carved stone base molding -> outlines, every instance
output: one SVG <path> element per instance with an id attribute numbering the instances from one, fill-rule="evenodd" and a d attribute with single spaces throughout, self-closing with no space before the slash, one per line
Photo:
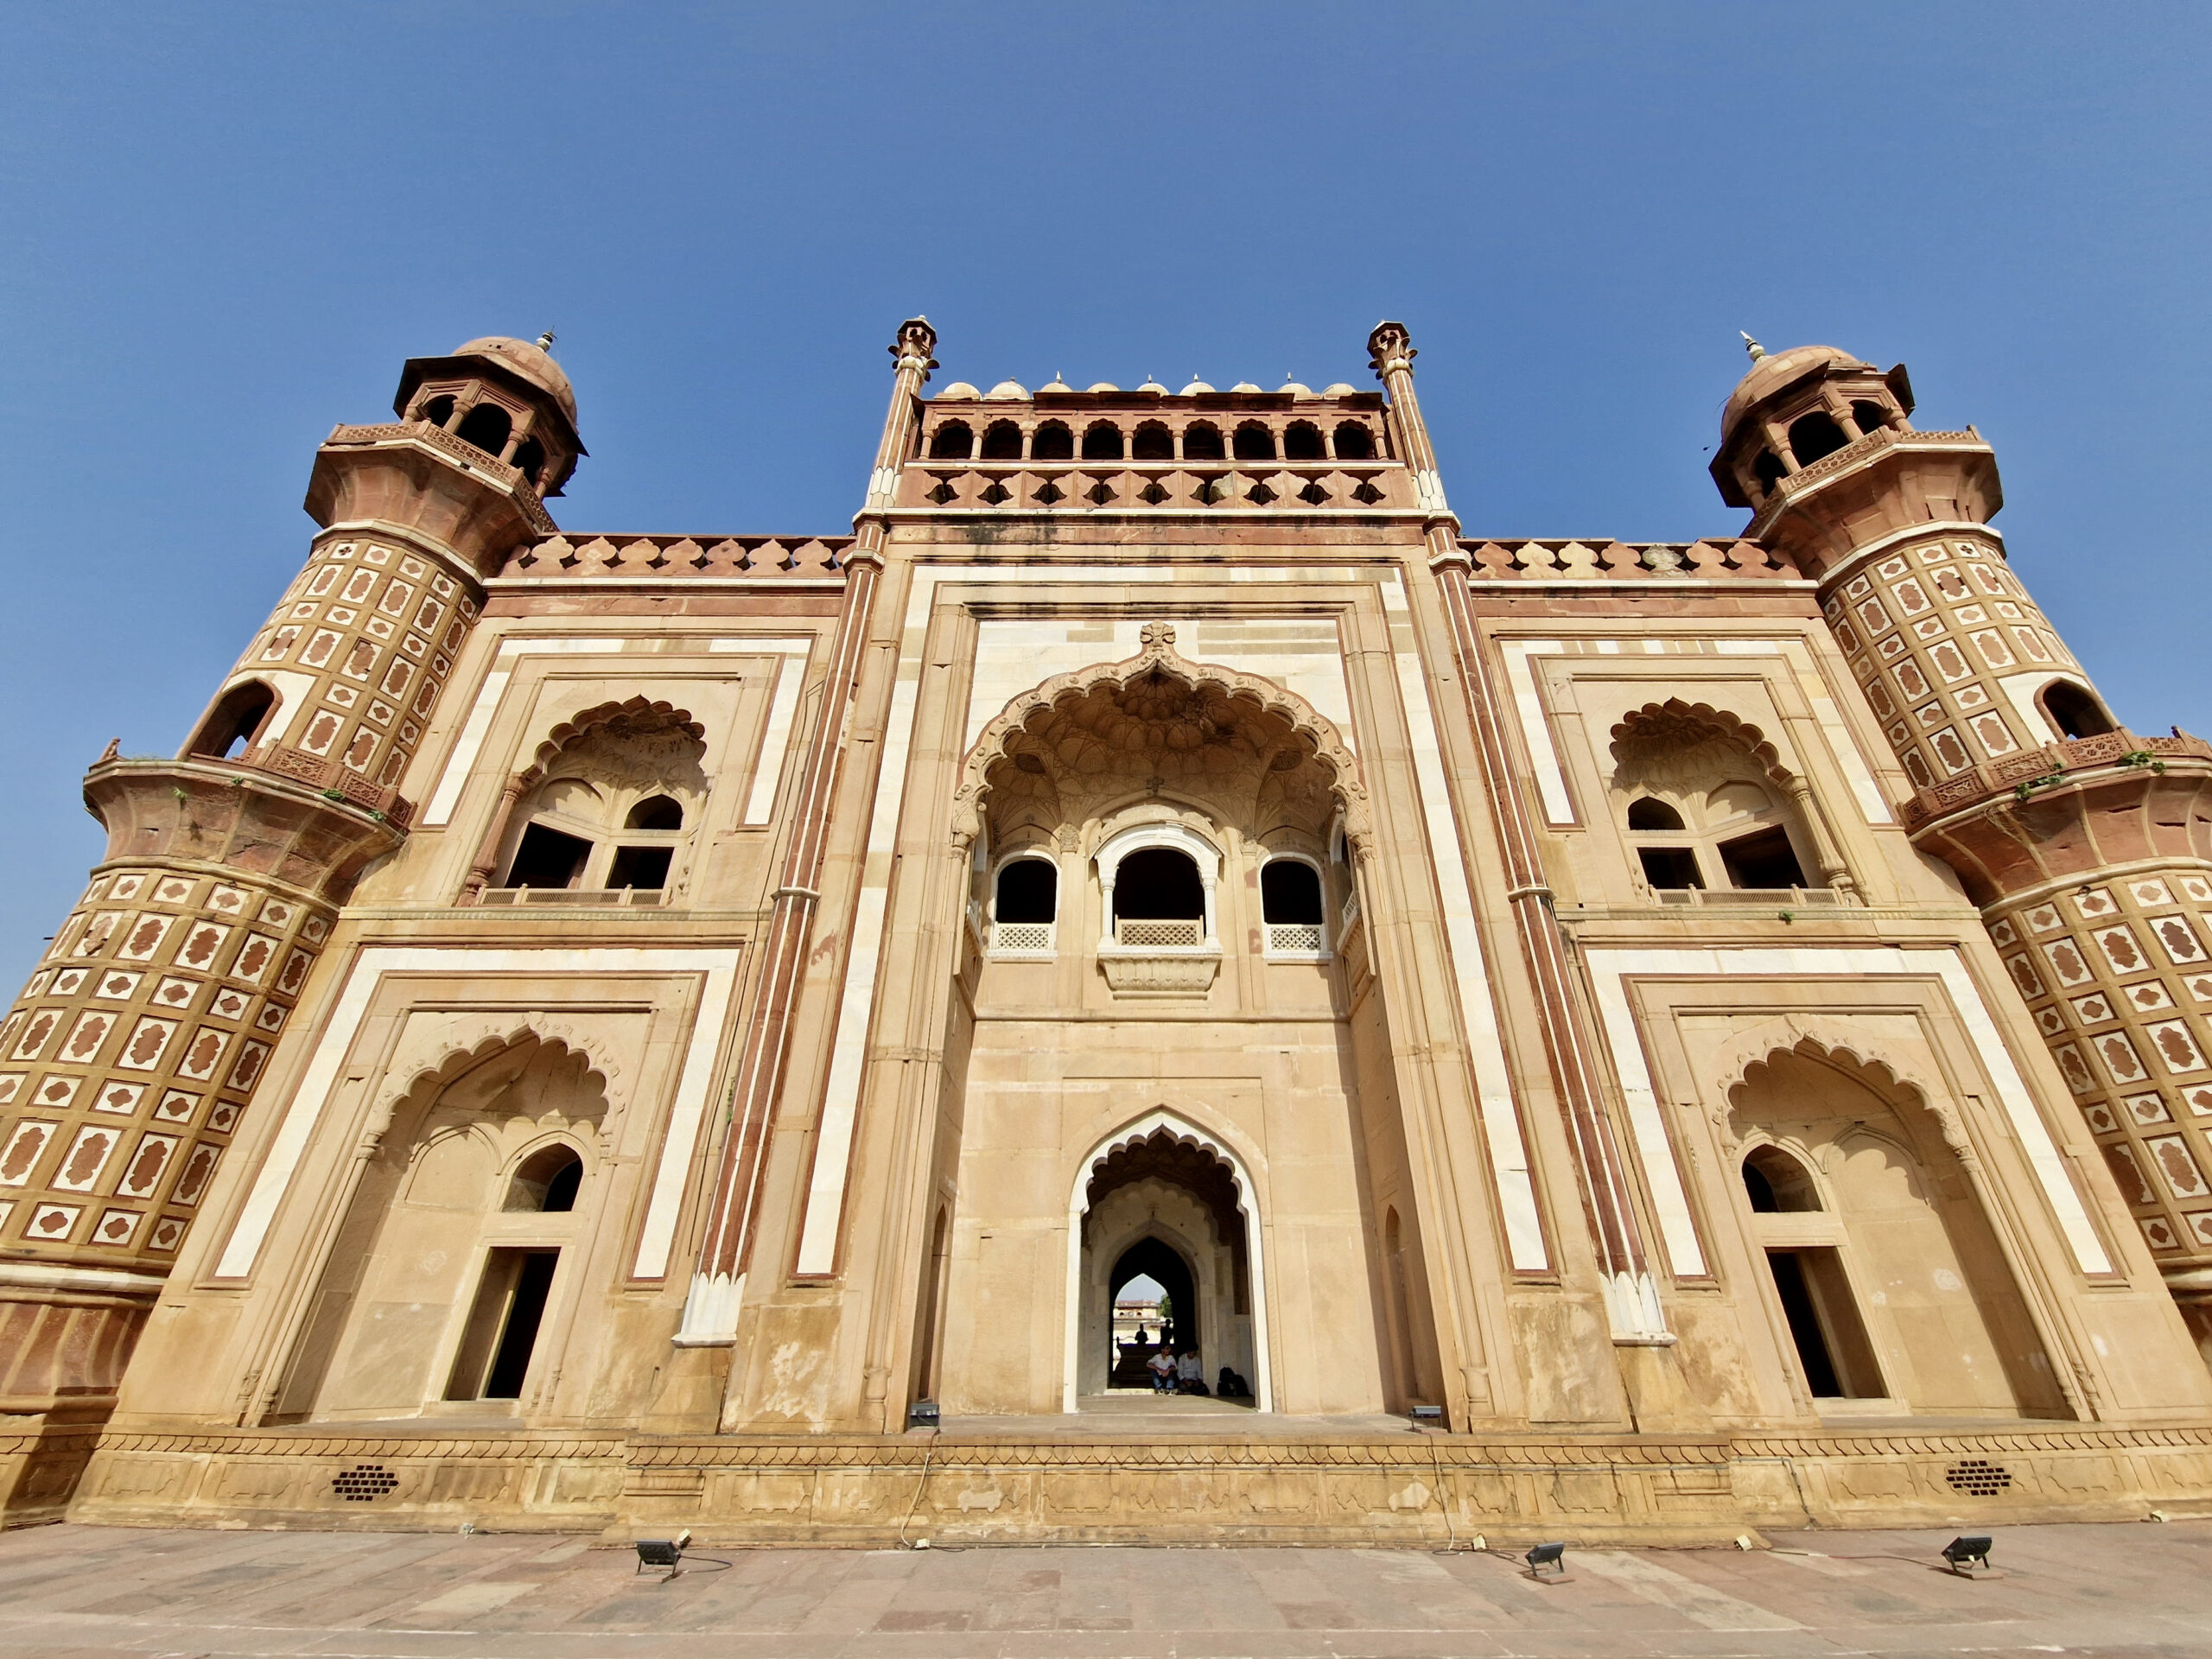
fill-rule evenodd
<path id="1" fill-rule="evenodd" d="M 1221 959 L 1218 953 L 1109 954 L 1102 950 L 1099 961 L 1109 987 L 1117 997 L 1141 998 L 1197 997 L 1207 994 L 1217 974 Z"/>
<path id="2" fill-rule="evenodd" d="M 502 1530 L 604 1531 L 615 1536 L 689 1527 L 702 1543 L 883 1545 L 900 1533 L 948 1542 L 1133 1541 L 1437 1544 L 1478 1532 L 1510 1547 L 1567 1530 L 1587 1542 L 1720 1542 L 1756 1526 L 1993 1526 L 2193 1512 L 2212 1494 L 2212 1430 L 2108 1430 L 2079 1425 L 1915 1433 L 1908 1423 L 1893 1431 L 1662 1437 L 1421 1435 L 1319 1432 L 1144 1440 L 1127 1433 L 1036 1436 L 644 1438 L 583 1433 L 334 1434 L 327 1428 L 168 1434 L 111 1433 L 103 1439 L 69 1517 L 81 1522 L 448 1531 L 465 1522 Z"/>

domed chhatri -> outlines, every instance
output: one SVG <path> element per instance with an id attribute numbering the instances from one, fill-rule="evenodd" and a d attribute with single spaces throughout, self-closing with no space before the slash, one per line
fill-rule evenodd
<path id="1" fill-rule="evenodd" d="M 488 336 L 470 340 L 454 350 L 454 357 L 489 357 L 554 397 L 573 426 L 578 421 L 578 410 L 573 385 L 566 373 L 543 347 L 538 344 L 509 337 Z"/>
<path id="2" fill-rule="evenodd" d="M 1885 372 L 1837 346 L 1810 344 L 1770 354 L 1756 340 L 1743 336 L 1753 364 L 1731 392 L 1722 411 L 1720 440 L 1708 469 L 1726 503 L 1763 512 L 1779 498 L 1783 481 L 1884 428 L 1907 434 L 1914 404 L 1909 377 L 1902 363 Z"/>
<path id="3" fill-rule="evenodd" d="M 1728 397 L 1721 418 L 1721 434 L 1724 442 L 1745 410 L 1819 367 L 1832 366 L 1853 369 L 1870 369 L 1872 365 L 1836 346 L 1811 345 L 1791 348 L 1777 354 L 1761 352 Z"/>
<path id="4" fill-rule="evenodd" d="M 985 396 L 986 400 L 1007 401 L 1026 401 L 1030 395 L 1027 390 L 1020 384 L 1009 378 L 996 384 Z"/>

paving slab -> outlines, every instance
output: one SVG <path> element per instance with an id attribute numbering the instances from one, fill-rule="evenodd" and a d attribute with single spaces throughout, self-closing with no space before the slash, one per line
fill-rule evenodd
<path id="1" fill-rule="evenodd" d="M 1968 1580 L 1942 1569 L 1937 1531 L 1775 1534 L 1761 1551 L 1569 1548 L 1570 1584 L 1541 1586 L 1503 1553 L 1351 1549 L 1046 1547 L 911 1550 L 756 1549 L 693 1557 L 676 1578 L 638 1571 L 632 1552 L 582 1537 L 276 1533 L 54 1526 L 0 1535 L 0 1653 L 69 1659 L 198 1656 L 202 1659 L 1912 1659 L 2071 1654 L 2119 1659 L 2202 1659 L 2212 1653 L 2212 1522 L 2017 1527 L 1996 1534 L 1997 1578 Z"/>

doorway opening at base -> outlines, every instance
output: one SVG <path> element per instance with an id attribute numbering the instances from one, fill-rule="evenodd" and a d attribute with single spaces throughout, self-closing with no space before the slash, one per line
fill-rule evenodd
<path id="1" fill-rule="evenodd" d="M 1155 1112 L 1102 1144 L 1082 1165 L 1071 1198 L 1068 1333 L 1063 1410 L 1097 1409 L 1109 1395 L 1123 1408 L 1143 1408 L 1156 1391 L 1160 1409 L 1273 1409 L 1262 1271 L 1249 1173 L 1234 1152 L 1168 1113 Z M 1131 1281 L 1149 1280 L 1166 1294 L 1166 1308 L 1154 1307 L 1149 1321 L 1116 1319 L 1116 1303 Z M 1180 1363 L 1176 1389 L 1155 1389 L 1153 1359 L 1164 1351 Z M 1204 1393 L 1188 1386 L 1193 1371 Z"/>

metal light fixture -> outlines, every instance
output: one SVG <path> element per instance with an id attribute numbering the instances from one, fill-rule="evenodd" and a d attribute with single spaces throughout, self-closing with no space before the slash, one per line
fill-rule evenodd
<path id="1" fill-rule="evenodd" d="M 647 1567 L 668 1568 L 667 1577 L 672 1579 L 680 1569 L 683 1554 L 692 1536 L 688 1529 L 671 1539 L 639 1539 L 634 1542 L 639 1562 L 635 1572 L 641 1572 Z"/>
<path id="2" fill-rule="evenodd" d="M 1539 1543 L 1528 1551 L 1525 1557 L 1532 1576 L 1537 1582 L 1555 1583 L 1568 1581 L 1568 1576 L 1564 1567 L 1563 1557 L 1567 1544 L 1561 1542 Z"/>
<path id="3" fill-rule="evenodd" d="M 909 1429 L 918 1427 L 934 1429 L 940 1427 L 940 1409 L 938 1402 L 932 1400 L 918 1400 L 910 1404 L 906 1425 Z"/>
<path id="4" fill-rule="evenodd" d="M 1409 1409 L 1408 1414 L 1414 1428 L 1441 1430 L 1446 1427 L 1442 1408 L 1432 1405 L 1414 1405 Z"/>
<path id="5" fill-rule="evenodd" d="M 1974 1577 L 1985 1575 L 1994 1572 L 1988 1557 L 1993 1540 L 1990 1535 L 1960 1535 L 1943 1548 L 1941 1554 L 1952 1572 L 1961 1576 Z"/>

